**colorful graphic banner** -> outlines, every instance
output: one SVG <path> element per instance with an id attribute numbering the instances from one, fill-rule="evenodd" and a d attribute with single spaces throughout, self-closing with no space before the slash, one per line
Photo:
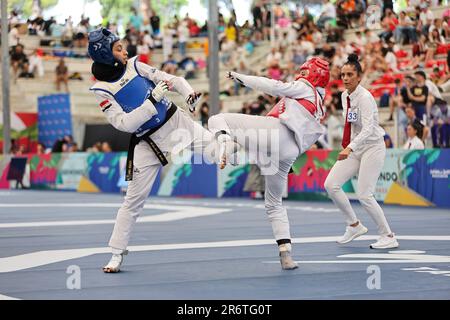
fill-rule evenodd
<path id="1" fill-rule="evenodd" d="M 32 153 L 36 152 L 37 143 L 38 143 L 38 113 L 19 113 L 11 112 L 11 139 L 13 139 L 17 147 L 24 146 L 26 152 Z M 0 150 L 3 150 L 3 115 L 0 110 Z"/>
<path id="2" fill-rule="evenodd" d="M 384 203 L 417 206 L 427 206 L 450 207 L 450 150 L 446 149 L 412 150 L 414 151 L 388 149 L 384 165 L 378 180 L 375 192 L 376 199 Z M 126 190 L 127 184 L 124 180 L 124 172 L 126 153 L 61 153 L 27 156 L 27 168 L 29 167 L 29 184 L 32 189 L 59 189 L 83 192 L 120 192 Z M 187 157 L 191 162 L 170 163 L 159 171 L 151 191 L 150 195 L 189 197 L 248 197 L 249 193 L 243 191 L 250 169 L 249 163 L 235 166 L 229 165 L 222 171 L 214 164 L 193 164 L 193 156 L 189 153 Z M 304 153 L 293 165 L 293 173 L 288 176 L 288 196 L 292 199 L 300 199 L 329 200 L 323 185 L 337 157 L 338 151 L 316 150 Z M 12 156 L 0 157 L 0 188 L 9 189 L 10 185 L 7 178 Z M 342 186 L 350 198 L 356 199 L 357 181 L 354 177 Z"/>

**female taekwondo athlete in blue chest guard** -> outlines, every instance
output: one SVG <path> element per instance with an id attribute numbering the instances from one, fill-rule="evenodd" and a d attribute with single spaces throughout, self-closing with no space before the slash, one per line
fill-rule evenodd
<path id="1" fill-rule="evenodd" d="M 137 57 L 128 58 L 128 54 L 118 36 L 103 27 L 89 33 L 89 55 L 93 59 L 92 72 L 98 81 L 90 88 L 97 98 L 100 107 L 110 124 L 120 131 L 132 133 L 126 167 L 126 179 L 129 183 L 123 205 L 119 209 L 109 245 L 112 249 L 112 257 L 108 264 L 102 268 L 104 272 L 119 272 L 130 238 L 133 226 L 141 212 L 161 165 L 167 164 L 166 155 L 179 151 L 189 146 L 201 152 L 215 140 L 211 133 L 195 122 L 182 110 L 164 96 L 172 89 L 182 95 L 190 109 L 193 113 L 200 97 L 184 78 L 171 75 L 137 61 Z"/>

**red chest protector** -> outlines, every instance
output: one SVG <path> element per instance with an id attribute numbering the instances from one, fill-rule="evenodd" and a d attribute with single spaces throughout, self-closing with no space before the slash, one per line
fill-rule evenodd
<path id="1" fill-rule="evenodd" d="M 322 103 L 319 101 L 318 96 L 317 90 L 310 85 L 308 84 L 311 88 L 313 88 L 315 95 L 315 103 L 313 103 L 308 100 L 304 98 L 295 99 L 299 104 L 307 110 L 310 114 L 314 116 L 317 110 L 317 108 L 320 108 L 322 116 L 323 115 L 324 115 L 322 107 Z M 285 98 L 282 98 L 270 111 L 266 116 L 271 116 L 277 118 L 279 118 L 280 114 L 284 113 L 285 111 Z"/>

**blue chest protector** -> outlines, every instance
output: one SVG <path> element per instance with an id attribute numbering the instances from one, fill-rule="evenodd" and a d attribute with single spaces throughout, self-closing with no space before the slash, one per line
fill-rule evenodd
<path id="1" fill-rule="evenodd" d="M 146 78 L 137 75 L 113 96 L 125 112 L 128 113 L 140 106 L 147 98 L 155 86 L 154 82 Z M 159 114 L 153 116 L 150 120 L 143 124 L 135 133 L 138 134 L 146 130 L 156 127 L 165 120 L 167 109 L 171 103 L 166 99 L 164 98 L 159 102 L 155 106 Z"/>
<path id="2" fill-rule="evenodd" d="M 136 60 L 134 61 L 129 61 L 126 72 L 124 74 L 121 78 L 113 83 L 102 82 L 95 85 L 91 90 L 99 90 L 107 92 L 113 96 L 124 112 L 128 113 L 141 106 L 151 93 L 155 86 L 155 83 L 147 78 L 141 76 L 136 68 Z M 135 134 L 139 135 L 140 133 L 158 126 L 165 120 L 167 111 L 171 104 L 172 103 L 165 98 L 164 98 L 154 106 L 158 112 L 158 113 L 136 130 Z"/>

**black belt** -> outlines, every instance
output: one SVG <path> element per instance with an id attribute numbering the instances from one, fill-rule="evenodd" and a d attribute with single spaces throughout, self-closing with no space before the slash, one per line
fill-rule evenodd
<path id="1" fill-rule="evenodd" d="M 135 147 L 139 142 L 143 140 L 148 143 L 150 147 L 158 158 L 162 165 L 164 166 L 168 164 L 167 160 L 163 153 L 156 144 L 150 137 L 151 135 L 159 129 L 173 116 L 177 109 L 176 105 L 172 103 L 167 112 L 165 120 L 161 124 L 156 127 L 151 129 L 143 135 L 139 137 L 134 134 L 133 133 L 130 139 L 128 152 L 126 166 L 126 174 L 125 181 L 131 181 L 133 177 L 133 167 L 134 151 Z"/>

